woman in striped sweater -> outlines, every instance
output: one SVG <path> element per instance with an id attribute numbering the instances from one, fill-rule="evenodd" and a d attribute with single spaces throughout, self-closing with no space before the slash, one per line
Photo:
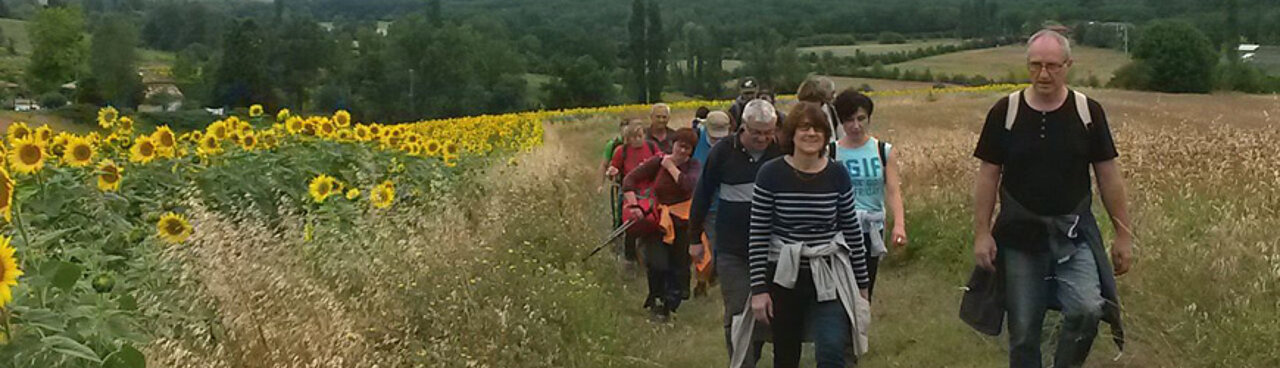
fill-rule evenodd
<path id="1" fill-rule="evenodd" d="M 814 342 L 818 367 L 845 367 L 844 348 L 852 340 L 857 354 L 865 351 L 865 328 L 870 316 L 866 301 L 869 279 L 862 232 L 856 215 L 853 187 L 847 170 L 829 159 L 827 150 L 832 131 L 819 103 L 799 102 L 793 108 L 783 126 L 781 144 L 786 155 L 764 164 L 757 175 L 752 202 L 749 249 L 752 289 L 751 307 L 756 321 L 770 325 L 774 336 L 775 367 L 798 367 L 801 351 L 801 343 L 806 325 Z"/>

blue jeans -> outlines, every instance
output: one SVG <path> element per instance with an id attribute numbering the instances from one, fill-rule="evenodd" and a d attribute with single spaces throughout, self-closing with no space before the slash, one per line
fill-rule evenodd
<path id="1" fill-rule="evenodd" d="M 1098 331 L 1098 325 L 1105 301 L 1101 294 L 1097 262 L 1088 244 L 1078 244 L 1077 251 L 1065 260 L 1054 260 L 1051 252 L 1034 252 L 1002 246 L 998 251 L 1005 270 L 1008 328 L 1010 340 L 1010 368 L 1042 367 L 1041 336 L 1045 313 L 1051 305 L 1059 306 L 1062 313 L 1062 325 L 1054 358 L 1054 367 L 1079 367 L 1084 364 Z"/>
<path id="2" fill-rule="evenodd" d="M 794 289 L 788 289 L 770 282 L 770 295 L 773 303 L 774 319 L 771 324 L 774 341 L 774 368 L 794 368 L 799 366 L 802 342 L 807 326 L 814 343 L 817 368 L 845 368 L 844 350 L 851 337 L 851 322 L 840 300 L 818 302 L 816 292 L 810 271 L 805 269 L 800 271 Z"/>

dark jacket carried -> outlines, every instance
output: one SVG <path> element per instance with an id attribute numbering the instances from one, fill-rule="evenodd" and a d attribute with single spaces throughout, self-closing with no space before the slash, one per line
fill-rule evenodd
<path id="1" fill-rule="evenodd" d="M 1019 242 L 1010 240 L 1013 235 L 1007 229 L 1014 223 L 1037 223 L 1044 226 L 1049 236 L 1032 245 L 1042 251 L 1054 252 L 1054 259 L 1061 259 L 1073 253 L 1076 241 L 1081 239 L 1089 244 L 1098 266 L 1099 279 L 1102 296 L 1106 301 L 1103 307 L 1102 320 L 1110 324 L 1115 343 L 1123 351 L 1124 338 L 1117 287 L 1103 242 L 1101 233 L 1091 209 L 1092 197 L 1087 196 L 1072 214 L 1053 216 L 1042 216 L 1034 213 L 1022 206 L 1002 189 L 1000 210 L 992 234 L 999 249 Z M 960 308 L 960 317 L 978 332 L 993 336 L 1000 335 L 1005 315 L 1005 287 L 1003 268 L 996 261 L 996 271 L 992 272 L 975 266 L 967 285 Z M 1050 308 L 1060 311 L 1060 306 L 1051 301 Z"/>

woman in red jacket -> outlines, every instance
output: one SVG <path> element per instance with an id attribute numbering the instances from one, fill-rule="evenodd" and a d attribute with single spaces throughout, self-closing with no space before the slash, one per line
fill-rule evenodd
<path id="1" fill-rule="evenodd" d="M 649 210 L 658 211 L 660 230 L 640 236 L 640 244 L 645 256 L 649 289 L 644 308 L 649 309 L 653 320 L 663 322 L 669 320 L 669 314 L 677 309 L 683 299 L 689 297 L 690 267 L 688 221 L 692 195 L 701 170 L 700 162 L 690 156 L 697 143 L 697 134 L 691 128 L 683 128 L 676 131 L 671 155 L 651 158 L 626 175 L 623 181 L 626 211 L 630 212 L 631 218 L 643 218 L 643 207 L 638 204 L 640 198 L 656 200 L 656 205 Z"/>

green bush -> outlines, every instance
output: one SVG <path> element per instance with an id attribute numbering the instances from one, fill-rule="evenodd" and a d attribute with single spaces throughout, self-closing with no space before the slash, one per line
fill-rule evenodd
<path id="1" fill-rule="evenodd" d="M 64 106 L 68 103 L 68 99 L 62 94 L 55 92 L 50 92 L 41 95 L 37 98 L 37 102 L 42 108 L 51 109 L 56 109 Z"/>
<path id="2" fill-rule="evenodd" d="M 884 32 L 879 35 L 878 40 L 879 44 L 902 44 L 907 42 L 906 37 L 901 34 L 893 32 Z"/>
<path id="3" fill-rule="evenodd" d="M 1152 71 L 1150 67 L 1146 64 L 1140 61 L 1133 61 L 1117 70 L 1111 80 L 1107 85 L 1107 87 L 1137 90 L 1146 90 L 1150 88 Z"/>
<path id="4" fill-rule="evenodd" d="M 1187 93 L 1207 93 L 1213 88 L 1213 74 L 1217 61 L 1217 56 L 1207 36 L 1198 29 L 1187 23 L 1175 21 L 1155 21 L 1146 27 L 1134 50 L 1134 57 L 1149 67 L 1150 79 L 1146 89 L 1164 92 Z"/>

